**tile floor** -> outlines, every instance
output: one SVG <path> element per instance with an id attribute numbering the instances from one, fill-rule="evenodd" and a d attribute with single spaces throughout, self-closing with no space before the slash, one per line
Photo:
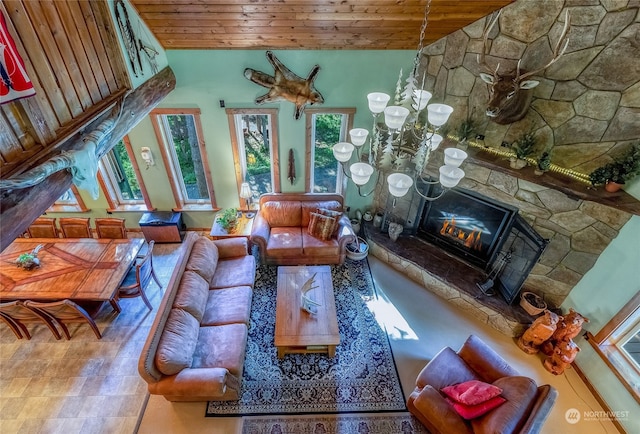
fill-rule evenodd
<path id="1" fill-rule="evenodd" d="M 102 310 L 98 325 L 104 336 L 99 342 L 87 326 L 72 326 L 72 341 L 56 341 L 45 326 L 31 326 L 34 336 L 31 341 L 18 341 L 5 325 L 0 325 L 0 433 L 167 433 L 241 433 L 242 418 L 204 418 L 205 403 L 171 403 L 158 396 L 147 397 L 145 383 L 137 376 L 137 357 L 163 294 L 153 282 L 147 291 L 155 312 L 150 313 L 139 298 L 122 300 L 123 312 L 116 316 L 111 315 L 109 307 Z M 540 383 L 552 383 L 559 391 L 559 399 L 544 427 L 543 433 L 588 433 L 592 434 L 617 433 L 615 427 L 609 421 L 583 421 L 574 425 L 567 424 L 564 416 L 567 409 L 602 410 L 573 369 L 557 377 L 545 371 L 539 356 L 527 356 L 518 349 L 512 339 L 465 315 L 461 310 L 448 304 L 376 259 L 370 258 L 371 268 L 382 297 L 371 305 L 381 322 L 387 326 L 405 395 L 410 394 L 416 376 L 425 363 L 445 345 L 457 349 L 470 333 L 476 333 L 522 372 Z M 154 265 L 163 284 L 168 281 L 178 244 L 157 244 L 154 250 Z"/>

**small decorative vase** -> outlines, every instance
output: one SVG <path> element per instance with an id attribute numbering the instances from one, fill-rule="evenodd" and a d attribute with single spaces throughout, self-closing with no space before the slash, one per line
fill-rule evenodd
<path id="1" fill-rule="evenodd" d="M 388 231 L 390 239 L 395 242 L 403 231 L 403 227 L 401 224 L 392 222 L 389 225 Z"/>
<path id="2" fill-rule="evenodd" d="M 375 217 L 373 219 L 373 226 L 377 228 L 379 228 L 382 226 L 383 214 L 381 213 L 376 213 Z"/>
<path id="3" fill-rule="evenodd" d="M 350 219 L 351 225 L 355 233 L 358 234 L 360 230 L 360 221 L 356 219 Z"/>
<path id="4" fill-rule="evenodd" d="M 363 216 L 363 219 L 368 222 L 371 221 L 372 221 L 373 217 L 370 211 L 366 211 Z"/>
<path id="5" fill-rule="evenodd" d="M 511 159 L 510 157 L 510 167 L 518 170 L 523 168 L 528 164 L 526 160 L 512 157 Z"/>

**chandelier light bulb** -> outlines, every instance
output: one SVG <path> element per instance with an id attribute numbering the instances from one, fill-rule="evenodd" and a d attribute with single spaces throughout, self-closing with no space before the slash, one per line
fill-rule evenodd
<path id="1" fill-rule="evenodd" d="M 413 108 L 418 111 L 423 110 L 427 105 L 432 96 L 430 92 L 423 90 L 417 89 L 413 91 L 413 102 L 414 100 Z"/>
<path id="2" fill-rule="evenodd" d="M 444 165 L 439 168 L 439 174 L 440 172 L 439 180 L 442 187 L 447 188 L 452 188 L 456 186 L 459 182 L 465 175 L 464 171 L 457 167 L 452 166 L 448 165 Z"/>
<path id="3" fill-rule="evenodd" d="M 440 144 L 443 140 L 442 136 L 438 134 L 433 134 L 431 138 L 430 138 L 428 142 L 431 150 L 434 151 L 438 148 Z"/>
<path id="4" fill-rule="evenodd" d="M 439 127 L 443 125 L 447 122 L 449 117 L 453 111 L 453 107 L 443 104 L 430 104 L 427 106 L 428 114 L 428 122 L 435 127 Z"/>
<path id="5" fill-rule="evenodd" d="M 373 167 L 366 163 L 358 162 L 360 163 L 355 163 L 350 166 L 350 170 L 353 182 L 358 185 L 362 185 L 366 184 L 369 180 L 374 171 Z"/>
<path id="6" fill-rule="evenodd" d="M 367 97 L 370 111 L 375 114 L 381 113 L 385 108 L 387 104 L 391 97 L 387 94 L 379 92 L 368 93 Z"/>
<path id="7" fill-rule="evenodd" d="M 459 167 L 462 163 L 469 155 L 465 152 L 456 148 L 448 148 L 444 150 L 445 157 L 444 158 L 444 164 L 455 167 Z"/>
<path id="8" fill-rule="evenodd" d="M 409 110 L 407 108 L 399 106 L 390 106 L 384 109 L 385 123 L 388 128 L 395 130 L 400 129 L 404 123 L 406 119 L 409 114 Z"/>
<path id="9" fill-rule="evenodd" d="M 413 181 L 411 177 L 405 174 L 399 173 L 393 173 L 387 177 L 388 189 L 390 194 L 396 197 L 402 197 L 407 194 L 409 188 L 413 185 Z"/>
<path id="10" fill-rule="evenodd" d="M 351 141 L 351 143 L 357 147 L 363 146 L 366 141 L 369 131 L 363 128 L 356 128 L 350 130 L 349 133 Z"/>
<path id="11" fill-rule="evenodd" d="M 333 154 L 336 159 L 340 162 L 345 162 L 349 161 L 353 152 L 354 147 L 351 143 L 347 142 L 340 142 L 333 146 Z"/>

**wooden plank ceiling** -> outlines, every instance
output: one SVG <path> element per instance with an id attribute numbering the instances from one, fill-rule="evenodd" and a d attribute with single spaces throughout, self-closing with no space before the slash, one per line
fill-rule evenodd
<path id="1" fill-rule="evenodd" d="M 417 48 L 422 21 L 427 0 L 130 0 L 138 12 L 165 49 L 413 49 Z M 426 45 L 471 23 L 512 2 L 514 0 L 431 0 L 428 28 L 425 37 Z"/>

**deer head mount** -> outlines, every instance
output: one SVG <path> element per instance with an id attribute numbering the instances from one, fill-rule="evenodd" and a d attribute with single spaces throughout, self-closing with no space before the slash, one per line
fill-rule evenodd
<path id="1" fill-rule="evenodd" d="M 540 81 L 527 79 L 540 73 L 557 61 L 565 52 L 569 42 L 568 35 L 570 27 L 570 17 L 567 9 L 565 20 L 565 25 L 553 51 L 553 57 L 542 67 L 532 71 L 521 70 L 521 63 L 522 59 L 518 60 L 516 71 L 501 73 L 499 62 L 494 70 L 488 66 L 485 57 L 488 45 L 488 37 L 500 16 L 500 12 L 492 19 L 488 21 L 483 34 L 483 52 L 476 57 L 480 68 L 486 72 L 480 72 L 480 78 L 489 85 L 489 102 L 485 114 L 498 124 L 509 124 L 521 120 L 527 113 L 532 97 L 531 89 L 535 88 Z"/>

